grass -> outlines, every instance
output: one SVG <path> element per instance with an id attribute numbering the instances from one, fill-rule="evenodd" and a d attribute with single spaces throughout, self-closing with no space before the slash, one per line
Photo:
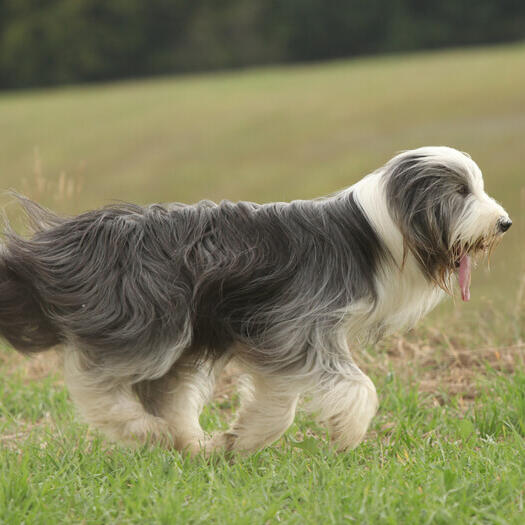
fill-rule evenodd
<path id="1" fill-rule="evenodd" d="M 507 207 L 515 224 L 494 254 L 490 273 L 480 268 L 473 276 L 472 303 L 447 302 L 411 333 L 390 338 L 356 356 L 377 385 L 382 405 L 365 442 L 353 452 L 337 455 L 330 448 L 322 431 L 303 413 L 277 445 L 237 461 L 192 459 L 154 447 L 132 451 L 109 443 L 76 419 L 53 352 L 27 361 L 6 348 L 0 351 L 0 523 L 305 523 L 523 523 L 525 488 L 525 312 L 525 187 L 522 157 L 525 129 L 525 46 L 516 45 L 356 60 L 304 67 L 274 68 L 227 74 L 194 76 L 96 86 L 0 94 L 0 185 L 17 189 L 62 212 L 78 212 L 115 198 L 140 202 L 231 198 L 263 201 L 313 197 L 350 184 L 400 150 L 425 144 L 449 144 L 470 152 L 484 170 L 487 190 Z M 225 425 L 237 403 L 228 401 L 233 385 L 225 381 L 202 420 L 208 431 Z"/>
<path id="2" fill-rule="evenodd" d="M 21 370 L 2 377 L 2 446 L 0 450 L 0 518 L 5 523 L 94 523 L 348 523 L 523 523 L 523 486 L 525 418 L 525 374 L 520 370 L 509 376 L 491 368 L 485 378 L 477 378 L 479 392 L 473 403 L 464 404 L 457 395 L 437 403 L 434 395 L 418 392 L 417 386 L 394 372 L 376 377 L 381 396 L 381 410 L 374 422 L 368 440 L 355 451 L 336 455 L 322 438 L 322 431 L 301 415 L 286 436 L 274 447 L 231 463 L 222 458 L 210 463 L 198 458 L 193 460 L 157 448 L 134 451 L 108 444 L 76 421 L 64 387 L 52 375 L 43 380 L 28 383 Z M 209 429 L 218 425 L 216 410 L 208 410 L 202 421 Z M 29 433 L 14 434 L 26 425 Z"/>

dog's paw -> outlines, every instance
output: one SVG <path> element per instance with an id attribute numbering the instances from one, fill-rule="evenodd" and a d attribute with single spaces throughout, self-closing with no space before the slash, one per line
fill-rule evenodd
<path id="1" fill-rule="evenodd" d="M 237 439 L 237 435 L 234 433 L 226 431 L 227 432 L 219 432 L 214 434 L 205 442 L 204 447 L 204 452 L 207 457 L 209 457 L 215 454 L 225 453 L 232 452 L 235 448 L 235 443 Z"/>

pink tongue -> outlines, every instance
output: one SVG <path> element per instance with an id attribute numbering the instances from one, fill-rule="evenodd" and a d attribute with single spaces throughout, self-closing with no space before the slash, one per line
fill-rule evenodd
<path id="1" fill-rule="evenodd" d="M 471 264 L 470 257 L 466 254 L 461 257 L 458 275 L 459 279 L 459 284 L 461 289 L 462 301 L 470 301 L 470 293 L 471 271 Z"/>

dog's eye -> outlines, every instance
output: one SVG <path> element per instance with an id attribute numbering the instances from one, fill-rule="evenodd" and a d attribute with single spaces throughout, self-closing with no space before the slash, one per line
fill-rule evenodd
<path id="1" fill-rule="evenodd" d="M 469 193 L 469 187 L 466 185 L 461 185 L 458 190 L 458 193 L 463 196 L 467 196 Z"/>

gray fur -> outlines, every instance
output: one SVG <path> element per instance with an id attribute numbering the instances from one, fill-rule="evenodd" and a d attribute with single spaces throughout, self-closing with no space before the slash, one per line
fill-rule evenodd
<path id="1" fill-rule="evenodd" d="M 173 363 L 184 354 L 200 359 L 208 354 L 218 357 L 236 342 L 249 349 L 246 359 L 279 368 L 303 364 L 314 329 L 328 330 L 340 321 L 339 311 L 358 299 L 376 300 L 375 275 L 387 252 L 350 192 L 329 199 L 260 205 L 252 203 L 224 201 L 218 205 L 205 201 L 192 206 L 179 205 L 142 207 L 123 204 L 85 213 L 73 218 L 61 219 L 24 198 L 22 202 L 36 229 L 31 239 L 24 239 L 11 232 L 7 234 L 2 261 L 6 269 L 2 275 L 3 286 L 12 287 L 23 282 L 27 304 L 34 304 L 37 314 L 27 320 L 22 311 L 8 315 L 12 307 L 9 296 L 1 295 L 2 331 L 13 345 L 22 351 L 42 350 L 48 345 L 49 330 L 53 336 L 49 343 L 72 342 L 95 364 L 106 366 L 134 363 L 156 376 L 159 362 Z M 22 339 L 2 321 L 15 317 L 18 327 L 38 320 L 44 328 L 28 327 Z M 294 338 L 299 344 L 289 350 L 295 354 L 281 355 Z M 178 354 L 167 357 L 175 348 Z M 35 337 L 32 345 L 28 332 Z"/>
<path id="2" fill-rule="evenodd" d="M 445 271 L 453 270 L 459 253 L 452 248 L 451 233 L 457 227 L 457 223 L 471 203 L 468 173 L 461 166 L 445 162 L 429 162 L 425 154 L 417 150 L 411 154 L 396 157 L 387 165 L 388 175 L 386 182 L 386 199 L 390 212 L 403 236 L 406 249 L 410 250 L 420 265 L 422 272 L 431 280 L 442 284 Z"/>

